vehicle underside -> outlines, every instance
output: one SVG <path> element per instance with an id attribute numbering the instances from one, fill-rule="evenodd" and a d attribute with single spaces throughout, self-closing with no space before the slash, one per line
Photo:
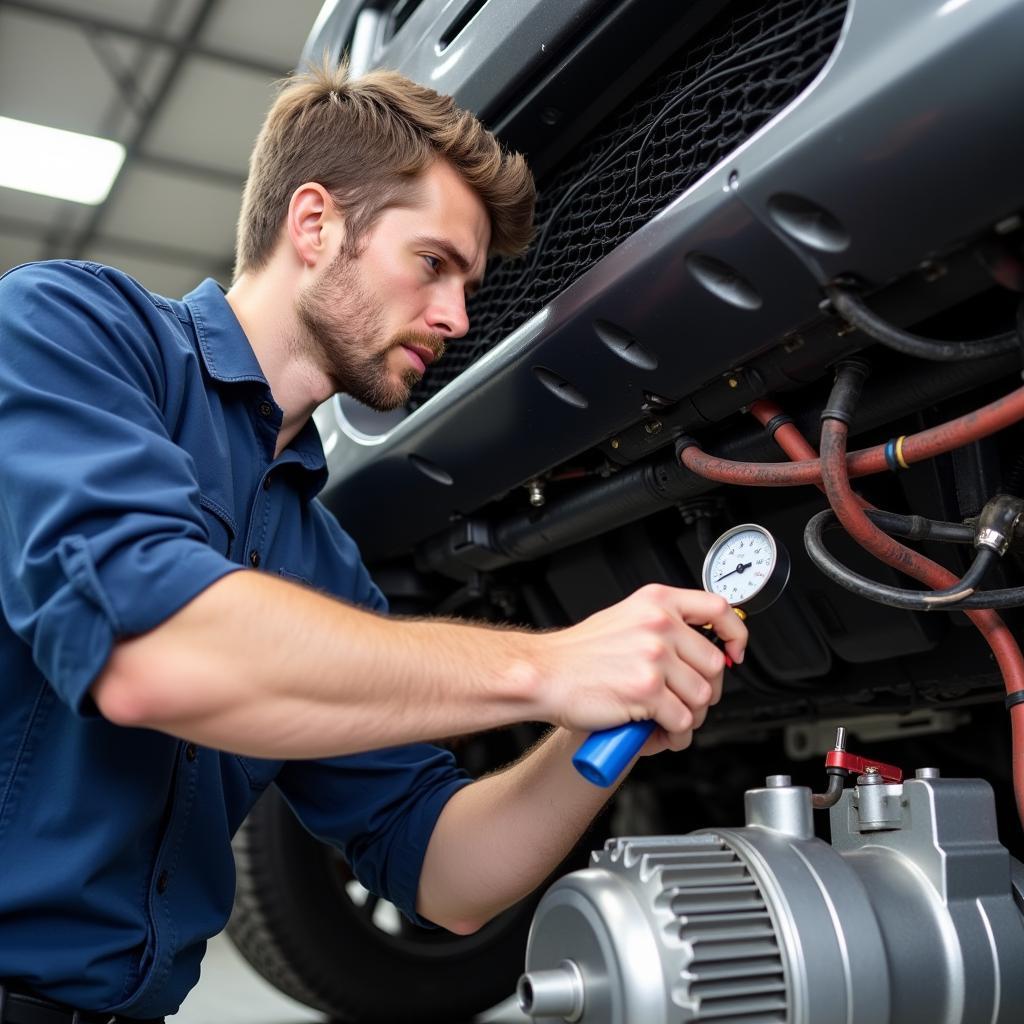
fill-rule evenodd
<path id="1" fill-rule="evenodd" d="M 751 619 L 748 658 L 727 672 L 724 696 L 688 752 L 642 761 L 586 845 L 610 834 L 661 835 L 735 823 L 744 791 L 777 770 L 816 790 L 824 787 L 823 759 L 842 725 L 859 752 L 912 769 L 937 764 L 945 776 L 981 776 L 995 789 L 1000 840 L 1019 856 L 1023 849 L 1013 790 L 1010 720 L 1002 699 L 1024 686 L 1017 641 L 1024 601 L 1024 461 L 1021 388 L 1024 270 L 1024 141 L 1014 100 L 1024 89 L 1024 5 L 1012 2 L 834 0 L 675 4 L 591 0 L 537 25 L 541 3 L 523 5 L 520 30 L 485 58 L 496 71 L 487 87 L 470 66 L 448 88 L 532 161 L 538 182 L 537 238 L 522 260 L 494 260 L 468 309 L 472 328 L 423 379 L 406 410 L 384 418 L 341 398 L 317 411 L 332 474 L 324 499 L 359 545 L 395 613 L 454 615 L 548 629 L 572 624 L 651 582 L 696 588 L 707 549 L 731 525 L 757 522 L 789 549 L 791 582 L 774 605 Z M 327 41 L 428 80 L 423 53 L 443 54 L 488 35 L 491 4 L 462 5 L 463 22 L 424 4 L 337 5 L 309 46 Z M 508 754 L 508 735 L 470 743 L 484 767 Z M 877 556 L 895 536 L 920 554 Z M 319 1004 L 345 1014 L 345 1000 L 321 995 Z M 722 1019 L 797 1021 L 782 1014 Z M 549 53 L 533 46 L 532 32 L 553 42 Z M 884 542 L 862 525 L 865 516 L 885 532 Z M 426 46 L 436 26 L 446 46 Z"/>

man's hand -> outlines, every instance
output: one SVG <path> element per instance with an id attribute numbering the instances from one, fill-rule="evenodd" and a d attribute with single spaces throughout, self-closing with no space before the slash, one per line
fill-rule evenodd
<path id="1" fill-rule="evenodd" d="M 725 658 L 702 627 L 710 624 L 735 662 L 742 661 L 748 631 L 723 598 L 697 591 L 650 585 L 573 627 L 547 634 L 508 634 L 528 639 L 535 688 L 531 706 L 541 719 L 566 727 L 554 730 L 537 749 L 511 767 L 461 789 L 445 806 L 428 847 L 420 883 L 418 908 L 424 916 L 457 932 L 468 933 L 531 891 L 561 861 L 608 797 L 608 791 L 584 781 L 570 764 L 584 732 L 652 718 L 659 724 L 642 751 L 645 755 L 688 746 L 694 729 L 702 723 L 708 706 L 720 699 Z"/>
<path id="2" fill-rule="evenodd" d="M 540 698 L 544 719 L 574 731 L 586 732 L 652 718 L 659 726 L 644 748 L 644 754 L 689 746 L 693 731 L 703 723 L 708 706 L 720 700 L 725 657 L 701 627 L 709 623 L 736 664 L 742 661 L 748 630 L 723 598 L 698 590 L 684 590 L 651 583 L 628 598 L 567 629 L 536 637 L 544 686 Z"/>

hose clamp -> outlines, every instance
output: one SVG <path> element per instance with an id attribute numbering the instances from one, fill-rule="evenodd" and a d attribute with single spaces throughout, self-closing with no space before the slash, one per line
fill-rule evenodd
<path id="1" fill-rule="evenodd" d="M 774 416 L 764 424 L 764 428 L 770 437 L 774 438 L 776 432 L 783 426 L 791 424 L 795 421 L 786 413 L 781 413 Z"/>
<path id="2" fill-rule="evenodd" d="M 674 449 L 677 460 L 681 455 L 683 451 L 690 447 L 699 446 L 699 442 L 691 436 L 685 434 L 678 437 L 675 442 Z"/>
<path id="3" fill-rule="evenodd" d="M 1010 694 L 1005 697 L 1004 702 L 1007 712 L 1017 705 L 1024 703 L 1024 689 Z"/>
<path id="4" fill-rule="evenodd" d="M 1001 556 L 1005 553 L 1009 546 L 1009 536 L 993 528 L 982 528 L 978 533 L 975 539 L 975 547 L 987 547 L 994 551 L 997 555 Z"/>
<path id="5" fill-rule="evenodd" d="M 988 547 L 1002 557 L 1012 542 L 1024 515 L 1024 500 L 1015 496 L 1004 494 L 996 494 L 984 507 L 978 517 L 975 529 L 975 547 Z"/>

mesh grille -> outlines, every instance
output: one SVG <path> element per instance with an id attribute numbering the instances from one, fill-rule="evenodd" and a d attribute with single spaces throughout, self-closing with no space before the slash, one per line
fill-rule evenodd
<path id="1" fill-rule="evenodd" d="M 411 409 L 425 401 L 541 308 L 741 144 L 805 88 L 829 58 L 842 25 L 847 0 L 744 0 L 734 4 L 579 144 L 538 192 L 536 243 L 524 259 L 512 261 L 497 258 L 489 264 L 485 284 L 468 305 L 471 334 L 449 345 L 445 359 L 427 373 L 410 397 Z"/>

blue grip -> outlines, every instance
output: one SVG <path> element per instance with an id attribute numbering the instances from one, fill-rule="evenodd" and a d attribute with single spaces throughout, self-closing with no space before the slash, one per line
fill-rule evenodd
<path id="1" fill-rule="evenodd" d="M 594 732 L 580 746 L 572 760 L 574 766 L 584 778 L 596 785 L 603 787 L 611 786 L 642 747 L 655 728 L 655 721 L 643 721 Z"/>

